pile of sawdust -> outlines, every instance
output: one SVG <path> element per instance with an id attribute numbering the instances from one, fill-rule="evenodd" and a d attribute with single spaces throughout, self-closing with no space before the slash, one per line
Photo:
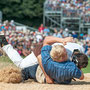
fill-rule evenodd
<path id="1" fill-rule="evenodd" d="M 19 68 L 13 67 L 3 67 L 5 68 L 0 69 L 0 82 L 11 83 L 17 83 L 21 82 L 22 79 L 21 74 L 21 70 Z"/>

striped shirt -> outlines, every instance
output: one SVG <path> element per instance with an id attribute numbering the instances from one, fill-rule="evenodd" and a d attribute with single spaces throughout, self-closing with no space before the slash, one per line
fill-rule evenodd
<path id="1" fill-rule="evenodd" d="M 78 78 L 78 80 L 81 76 L 81 72 L 79 68 L 78 70 L 78 68 L 74 63 L 69 60 L 68 60 L 64 62 L 57 62 L 53 61 L 51 57 L 50 56 L 50 52 L 52 48 L 52 46 L 47 45 L 43 47 L 41 51 L 42 61 L 43 66 L 46 73 L 53 79 L 58 83 L 69 84 L 71 82 L 72 78 Z"/>

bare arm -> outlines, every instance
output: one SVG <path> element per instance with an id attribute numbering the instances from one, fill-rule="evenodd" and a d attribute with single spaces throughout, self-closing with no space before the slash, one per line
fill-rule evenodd
<path id="1" fill-rule="evenodd" d="M 48 37 L 45 37 L 43 44 L 43 46 L 48 45 L 50 45 L 57 42 L 60 43 L 66 44 L 68 42 L 72 42 L 73 41 L 73 37 L 60 38 L 51 36 L 46 36 Z"/>
<path id="2" fill-rule="evenodd" d="M 81 69 L 81 73 L 82 73 L 80 78 L 78 79 L 83 80 L 84 79 L 84 75 Z"/>
<path id="3" fill-rule="evenodd" d="M 23 49 L 22 52 L 23 55 L 25 56 L 29 55 L 25 52 L 27 51 Z"/>
<path id="4" fill-rule="evenodd" d="M 52 84 L 54 83 L 53 79 L 48 76 L 44 70 L 43 65 L 42 67 L 41 55 L 38 55 L 37 58 L 40 66 L 45 76 L 46 80 L 47 83 Z"/>

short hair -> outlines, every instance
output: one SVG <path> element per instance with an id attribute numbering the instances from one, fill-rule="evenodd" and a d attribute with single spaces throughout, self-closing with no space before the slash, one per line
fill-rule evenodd
<path id="1" fill-rule="evenodd" d="M 60 45 L 56 45 L 54 46 L 53 46 L 50 52 L 50 54 L 51 58 L 55 61 L 59 61 L 63 59 L 64 59 L 65 55 L 65 50 L 64 46 Z"/>
<path id="2" fill-rule="evenodd" d="M 83 53 L 76 53 L 78 54 L 73 54 L 77 57 L 78 63 L 78 68 L 83 68 L 87 67 L 88 63 L 88 59 L 87 55 L 86 55 Z"/>

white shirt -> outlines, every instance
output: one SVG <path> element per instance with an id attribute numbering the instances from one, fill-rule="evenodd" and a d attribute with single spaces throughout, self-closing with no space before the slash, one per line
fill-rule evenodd
<path id="1" fill-rule="evenodd" d="M 40 34 L 36 35 L 37 42 L 38 42 L 43 39 L 42 35 L 38 35 Z"/>
<path id="2" fill-rule="evenodd" d="M 56 43 L 51 46 L 58 45 L 63 45 L 66 49 L 68 55 L 68 59 L 70 59 L 74 50 L 74 49 L 78 49 L 81 53 L 84 53 L 84 48 L 80 45 L 76 43 L 74 43 L 68 42 L 65 46 L 61 43 Z"/>

